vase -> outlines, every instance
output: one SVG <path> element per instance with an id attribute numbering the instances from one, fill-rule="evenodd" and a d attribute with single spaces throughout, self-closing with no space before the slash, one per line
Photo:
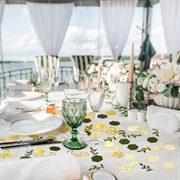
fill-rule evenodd
<path id="1" fill-rule="evenodd" d="M 154 100 L 156 104 L 162 107 L 164 107 L 172 109 L 179 109 L 180 107 L 180 99 L 179 97 L 175 97 L 171 96 L 167 97 L 162 94 L 157 94 L 156 96 L 155 94 Z"/>
<path id="2" fill-rule="evenodd" d="M 116 98 L 118 102 L 120 105 L 120 106 L 125 107 L 127 107 L 128 101 L 128 83 L 126 82 L 117 82 L 116 85 Z"/>

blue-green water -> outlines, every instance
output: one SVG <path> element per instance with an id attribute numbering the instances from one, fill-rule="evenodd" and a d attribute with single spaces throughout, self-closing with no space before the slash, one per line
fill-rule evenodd
<path id="1" fill-rule="evenodd" d="M 19 62 L 21 61 L 18 62 L 4 63 L 4 72 L 15 70 L 23 69 L 27 68 L 31 68 L 35 69 L 35 66 L 33 61 L 25 62 Z M 72 66 L 72 62 L 68 62 L 70 61 L 66 62 L 60 62 L 60 66 Z M 0 65 L 0 73 L 2 72 L 1 63 Z"/>

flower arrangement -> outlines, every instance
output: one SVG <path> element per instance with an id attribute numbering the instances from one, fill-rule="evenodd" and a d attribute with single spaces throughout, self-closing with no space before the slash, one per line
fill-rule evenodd
<path id="1" fill-rule="evenodd" d="M 139 75 L 136 81 L 136 93 L 136 98 L 139 100 L 145 98 L 142 96 L 145 96 L 149 94 L 157 94 L 161 93 L 165 96 L 167 97 L 171 96 L 176 97 L 180 97 L 180 65 L 175 64 L 168 62 L 166 63 L 158 64 L 153 67 L 153 69 L 151 69 L 147 72 L 145 72 Z M 143 92 L 143 93 L 140 92 L 144 91 Z"/>
<path id="2" fill-rule="evenodd" d="M 99 74 L 98 73 L 99 69 L 101 73 L 101 77 L 105 78 L 106 83 L 109 87 L 109 90 L 114 91 L 115 91 L 115 87 L 117 80 L 120 82 L 127 82 L 128 80 L 128 74 L 130 65 L 126 63 L 120 62 L 113 62 L 115 63 L 103 64 L 102 63 L 100 64 L 94 63 L 89 65 L 86 70 L 87 75 Z M 135 68 L 136 72 L 138 71 L 140 67 L 139 64 L 135 64 Z"/>

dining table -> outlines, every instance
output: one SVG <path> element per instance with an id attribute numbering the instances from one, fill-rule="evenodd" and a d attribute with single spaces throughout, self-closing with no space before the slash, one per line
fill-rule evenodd
<path id="1" fill-rule="evenodd" d="M 58 179 L 58 177 L 53 177 L 52 172 L 57 171 L 61 171 L 61 167 L 67 166 L 69 173 L 74 170 L 79 166 L 80 173 L 77 177 L 77 174 L 70 178 L 78 179 L 110 179 L 134 180 L 132 179 L 143 180 L 149 180 L 153 179 L 162 180 L 180 180 L 180 130 L 173 132 L 167 132 L 151 127 L 147 121 L 141 122 L 129 119 L 121 114 L 118 108 L 114 108 L 114 106 L 105 99 L 102 107 L 98 113 L 96 121 L 95 122 L 94 114 L 91 110 L 87 99 L 87 113 L 82 124 L 78 129 L 79 133 L 78 138 L 86 142 L 87 146 L 84 149 L 78 150 L 67 149 L 62 142 L 71 137 L 70 128 L 66 123 L 63 117 L 62 110 L 62 100 L 65 98 L 63 89 L 49 92 L 49 100 L 55 103 L 57 109 L 55 114 L 50 114 L 46 112 L 45 104 L 45 98 L 41 92 L 35 92 L 27 85 L 29 89 L 13 89 L 12 96 L 6 98 L 11 104 L 14 110 L 3 109 L 0 115 L 0 143 L 5 143 L 22 142 L 28 140 L 34 141 L 41 140 L 53 140 L 58 143 L 51 143 L 4 148 L 0 148 L 0 180 L 11 179 L 28 179 L 28 174 L 38 172 L 33 166 L 38 163 L 38 166 L 43 166 L 45 175 L 44 179 Z M 15 107 L 20 102 L 26 103 L 29 102 L 30 106 L 21 103 L 21 105 L 32 108 L 30 112 L 26 109 Z M 54 161 L 50 163 L 53 168 L 47 169 L 43 160 L 48 158 Z M 71 155 L 77 163 L 73 165 L 67 160 L 66 155 Z M 91 140 L 95 138 L 102 139 L 103 143 L 98 144 L 93 144 Z M 59 166 L 57 158 L 62 157 L 61 161 Z M 22 96 L 15 96 L 20 92 Z M 32 118 L 39 120 L 32 122 Z M 28 168 L 28 164 L 31 164 L 31 168 Z M 20 171 L 19 167 L 24 167 Z M 97 173 L 99 175 L 91 177 Z M 33 97 L 28 99 L 29 96 Z M 26 92 L 24 96 L 22 94 Z M 67 179 L 65 177 L 61 179 Z"/>

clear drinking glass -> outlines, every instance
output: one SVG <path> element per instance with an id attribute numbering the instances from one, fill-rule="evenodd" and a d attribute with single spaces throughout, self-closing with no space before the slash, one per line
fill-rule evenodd
<path id="1" fill-rule="evenodd" d="M 96 76 L 92 77 L 89 77 L 88 87 L 89 99 L 91 109 L 94 113 L 94 118 L 95 122 L 94 127 L 94 131 L 96 131 L 97 115 L 98 112 L 102 106 L 104 100 L 105 94 L 105 80 L 104 78 L 100 78 Z M 103 141 L 102 139 L 91 139 L 94 140 L 96 143 L 97 141 L 97 144 Z"/>
<path id="2" fill-rule="evenodd" d="M 72 135 L 71 139 L 68 139 L 63 142 L 63 145 L 68 148 L 71 149 L 77 150 L 78 149 L 82 149 L 86 147 L 87 145 L 84 141 L 78 140 L 77 136 L 78 134 L 77 128 L 81 125 L 86 115 L 87 107 L 86 101 L 85 99 L 75 98 L 67 98 L 62 101 L 62 113 L 65 120 L 69 127 L 70 125 L 71 129 L 71 135 Z"/>
<path id="3" fill-rule="evenodd" d="M 48 94 L 51 90 L 52 86 L 52 82 L 48 79 L 50 78 L 43 78 L 40 83 L 40 88 L 41 92 L 45 93 L 45 98 L 46 102 L 49 102 L 48 98 Z"/>
<path id="4" fill-rule="evenodd" d="M 78 98 L 87 99 L 88 97 L 88 79 L 86 75 L 68 75 L 65 81 L 64 89 L 64 93 L 66 98 Z"/>
<path id="5" fill-rule="evenodd" d="M 60 81 L 60 74 L 59 69 L 50 69 L 49 71 L 51 72 L 49 73 L 53 84 L 55 88 L 55 92 L 56 91 Z"/>

